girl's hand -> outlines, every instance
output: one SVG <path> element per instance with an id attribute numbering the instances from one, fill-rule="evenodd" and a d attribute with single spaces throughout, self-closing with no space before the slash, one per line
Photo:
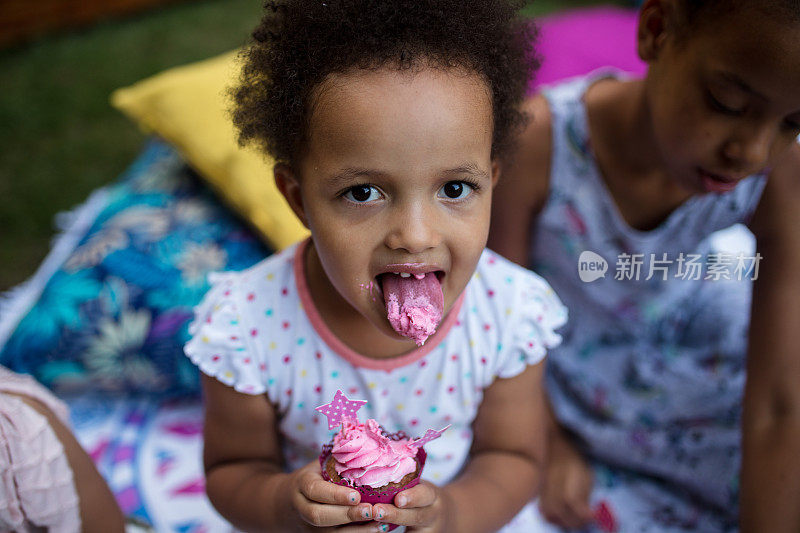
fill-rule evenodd
<path id="1" fill-rule="evenodd" d="M 373 519 L 373 510 L 370 504 L 360 504 L 360 494 L 352 489 L 326 481 L 321 477 L 319 461 L 313 461 L 305 466 L 291 473 L 288 479 L 288 498 L 290 507 L 293 511 L 289 525 L 296 531 L 321 531 L 334 531 L 344 533 L 374 531 L 375 525 L 371 523 L 346 527 L 333 527 Z"/>
<path id="2" fill-rule="evenodd" d="M 394 524 L 408 526 L 408 531 L 431 533 L 446 531 L 447 501 L 439 487 L 423 480 L 416 486 L 398 493 L 394 500 L 395 505 L 387 504 L 377 504 L 373 505 L 374 520 L 385 523 L 372 531 L 386 531 L 385 524 Z"/>
<path id="3" fill-rule="evenodd" d="M 570 529 L 583 527 L 595 518 L 589 504 L 589 499 L 593 484 L 593 475 L 590 466 L 571 442 L 565 436 L 554 436 L 551 441 L 550 456 L 546 464 L 539 505 L 542 513 L 546 520 L 560 527 Z"/>

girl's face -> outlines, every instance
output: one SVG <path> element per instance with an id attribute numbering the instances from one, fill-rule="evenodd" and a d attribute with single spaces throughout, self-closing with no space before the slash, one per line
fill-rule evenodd
<path id="1" fill-rule="evenodd" d="M 778 156 L 792 144 L 800 131 L 800 24 L 790 23 L 751 7 L 733 10 L 714 20 L 700 22 L 696 31 L 679 37 L 669 28 L 670 7 L 674 10 L 674 2 L 650 0 L 643 7 L 639 33 L 639 52 L 649 64 L 646 88 L 654 141 L 671 175 L 692 192 L 723 192 L 731 189 L 744 177 L 768 169 Z"/>
<path id="2" fill-rule="evenodd" d="M 381 288 L 380 277 L 388 272 L 435 273 L 443 289 L 445 314 L 449 310 L 470 279 L 487 239 L 490 216 L 491 192 L 496 178 L 491 156 L 493 115 L 489 88 L 477 75 L 429 68 L 414 72 L 383 69 L 333 75 L 320 85 L 312 110 L 305 151 L 294 173 L 286 167 L 275 169 L 278 183 L 312 233 L 313 246 L 326 277 L 324 295 L 347 304 L 386 334 L 401 339 L 389 324 Z"/>

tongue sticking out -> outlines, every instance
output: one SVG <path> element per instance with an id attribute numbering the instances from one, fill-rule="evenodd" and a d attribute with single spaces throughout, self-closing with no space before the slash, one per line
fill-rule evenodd
<path id="1" fill-rule="evenodd" d="M 434 333 L 441 320 L 443 312 L 443 295 L 440 283 L 434 273 L 430 272 L 423 275 L 412 275 L 406 278 L 393 274 L 382 275 L 382 288 L 389 322 L 396 332 L 415 341 L 418 346 L 422 346 L 427 338 Z"/>

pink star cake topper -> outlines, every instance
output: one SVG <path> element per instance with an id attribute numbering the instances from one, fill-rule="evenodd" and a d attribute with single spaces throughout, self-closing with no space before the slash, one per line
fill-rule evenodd
<path id="1" fill-rule="evenodd" d="M 449 425 L 440 430 L 434 430 L 428 429 L 423 437 L 412 442 L 408 445 L 419 448 L 423 446 L 429 442 L 438 438 L 451 426 Z"/>
<path id="2" fill-rule="evenodd" d="M 329 429 L 333 429 L 340 425 L 343 420 L 352 419 L 357 421 L 357 411 L 368 401 L 360 400 L 349 400 L 341 390 L 337 390 L 332 401 L 328 403 L 315 408 L 315 409 L 323 414 L 327 417 Z"/>

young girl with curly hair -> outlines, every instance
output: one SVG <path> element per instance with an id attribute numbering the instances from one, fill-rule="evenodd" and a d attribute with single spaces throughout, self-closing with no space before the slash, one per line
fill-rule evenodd
<path id="1" fill-rule="evenodd" d="M 391 524 L 410 526 L 416 531 L 493 531 L 505 526 L 528 531 L 531 507 L 523 508 L 536 492 L 544 449 L 542 377 L 545 352 L 561 340 L 554 330 L 566 321 L 566 311 L 544 280 L 486 250 L 492 190 L 498 176 L 496 161 L 522 120 L 518 109 L 534 64 L 531 27 L 518 18 L 517 3 L 452 0 L 288 0 L 270 3 L 244 58 L 234 115 L 243 142 L 253 141 L 276 159 L 273 177 L 292 209 L 311 232 L 311 237 L 243 272 L 219 275 L 197 311 L 186 353 L 202 369 L 206 408 L 204 455 L 208 497 L 223 516 L 244 530 L 384 531 Z M 441 438 L 426 445 L 427 460 L 421 484 L 397 494 L 392 505 L 361 503 L 357 491 L 324 481 L 317 456 L 332 434 L 313 409 L 331 399 L 337 390 L 368 401 L 368 415 L 389 430 L 418 436 L 422 428 L 450 427 Z"/>

